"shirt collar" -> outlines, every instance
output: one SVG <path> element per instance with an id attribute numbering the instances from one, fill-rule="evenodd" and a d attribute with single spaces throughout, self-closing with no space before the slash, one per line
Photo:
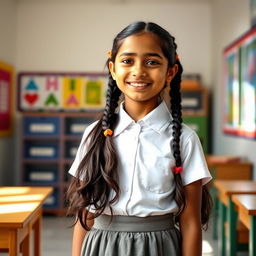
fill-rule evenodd
<path id="1" fill-rule="evenodd" d="M 159 133 L 163 132 L 170 124 L 172 120 L 172 118 L 167 106 L 164 100 L 157 106 L 157 107 L 140 120 L 136 123 L 144 123 L 148 126 L 154 130 Z M 124 131 L 127 127 L 135 122 L 126 112 L 123 107 L 124 103 L 123 101 L 120 105 L 118 115 L 118 121 L 114 131 L 114 136 L 117 136 Z"/>

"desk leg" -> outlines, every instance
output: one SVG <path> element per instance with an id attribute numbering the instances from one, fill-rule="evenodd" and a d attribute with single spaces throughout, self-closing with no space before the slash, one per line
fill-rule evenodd
<path id="1" fill-rule="evenodd" d="M 237 247 L 237 238 L 236 233 L 237 233 L 236 229 L 237 223 L 237 212 L 235 212 L 234 205 L 234 204 L 231 199 L 232 198 L 229 198 L 228 205 L 227 214 L 228 228 L 227 241 L 227 245 L 228 255 L 230 256 L 234 256 L 236 255 Z"/>
<path id="2" fill-rule="evenodd" d="M 217 240 L 218 236 L 217 224 L 218 214 L 218 207 L 217 192 L 215 188 L 214 187 L 211 189 L 211 193 L 213 200 L 213 212 L 212 217 L 213 215 L 212 220 L 212 235 L 214 240 Z"/>
<path id="3" fill-rule="evenodd" d="M 249 237 L 250 235 L 249 240 L 249 255 L 252 256 L 256 256 L 256 241 L 255 243 L 256 239 L 256 216 L 251 216 L 250 219 L 250 226 Z"/>
<path id="4" fill-rule="evenodd" d="M 213 186 L 211 186 L 210 189 L 211 194 L 213 201 L 213 210 L 212 217 L 212 235 L 214 240 L 217 240 L 218 236 L 218 231 L 217 226 L 218 220 L 217 222 L 218 214 L 218 204 L 217 193 L 217 189 Z M 216 177 L 216 166 L 212 166 L 211 168 L 211 172 L 213 179 L 213 181 Z"/>
<path id="5" fill-rule="evenodd" d="M 19 255 L 19 251 L 18 238 L 17 231 L 15 230 L 10 230 L 9 233 L 9 256 L 15 256 Z"/>
<path id="6" fill-rule="evenodd" d="M 30 254 L 30 243 L 31 245 L 30 239 L 31 241 L 30 236 L 30 231 L 28 234 L 24 239 L 21 245 L 21 251 L 23 256 L 29 256 Z"/>
<path id="7" fill-rule="evenodd" d="M 226 245 L 225 228 L 226 214 L 226 207 L 219 199 L 219 215 L 220 213 L 219 220 L 219 236 L 217 237 L 221 238 L 219 240 L 219 246 L 220 256 L 225 256 L 226 254 Z"/>
<path id="8" fill-rule="evenodd" d="M 40 216 L 34 224 L 34 240 L 35 238 L 34 247 L 34 255 L 36 256 L 40 256 L 41 254 L 41 236 L 42 220 L 42 216 Z"/>

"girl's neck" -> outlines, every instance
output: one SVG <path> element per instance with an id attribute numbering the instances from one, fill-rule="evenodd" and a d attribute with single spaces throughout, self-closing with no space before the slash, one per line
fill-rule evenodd
<path id="1" fill-rule="evenodd" d="M 158 102 L 155 102 L 153 105 L 152 102 L 149 104 L 146 102 L 145 101 L 141 102 L 136 102 L 125 99 L 124 105 L 124 109 L 127 113 L 133 120 L 137 122 L 139 120 L 140 120 L 158 106 Z"/>

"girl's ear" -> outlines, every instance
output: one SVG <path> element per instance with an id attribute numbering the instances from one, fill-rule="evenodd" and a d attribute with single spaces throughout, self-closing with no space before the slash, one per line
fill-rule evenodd
<path id="1" fill-rule="evenodd" d="M 111 60 L 108 64 L 108 66 L 112 77 L 115 81 L 115 71 L 114 64 Z"/>
<path id="2" fill-rule="evenodd" d="M 178 70 L 178 66 L 176 63 L 174 66 L 169 68 L 167 72 L 166 82 L 169 84 L 172 80 L 176 74 Z"/>

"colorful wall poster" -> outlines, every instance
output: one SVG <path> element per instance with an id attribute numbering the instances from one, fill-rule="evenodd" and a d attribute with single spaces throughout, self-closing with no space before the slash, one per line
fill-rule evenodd
<path id="1" fill-rule="evenodd" d="M 19 90 L 18 103 L 18 107 L 20 111 L 73 111 L 102 110 L 105 105 L 105 97 L 107 85 L 107 74 L 103 73 L 42 73 L 25 72 L 18 74 L 18 86 Z"/>
<path id="2" fill-rule="evenodd" d="M 13 75 L 13 67 L 6 63 L 2 62 L 0 62 L 0 136 L 7 136 L 11 134 L 12 128 L 12 105 Z"/>
<path id="3" fill-rule="evenodd" d="M 241 63 L 242 61 L 241 70 L 241 125 L 243 128 L 243 132 L 245 136 L 252 137 L 256 137 L 256 32 L 255 35 L 246 39 L 241 49 Z"/>
<path id="4" fill-rule="evenodd" d="M 230 130 L 234 130 L 238 129 L 240 120 L 240 97 L 239 68 L 239 51 L 236 47 L 228 52 L 225 53 L 225 66 L 224 64 L 225 72 L 225 76 L 226 90 L 225 113 L 225 123 L 226 127 Z"/>
<path id="5" fill-rule="evenodd" d="M 227 133 L 244 137 L 252 138 L 256 138 L 256 27 L 246 33 L 232 44 L 224 50 L 224 73 L 225 95 L 224 124 L 224 132 Z"/>

